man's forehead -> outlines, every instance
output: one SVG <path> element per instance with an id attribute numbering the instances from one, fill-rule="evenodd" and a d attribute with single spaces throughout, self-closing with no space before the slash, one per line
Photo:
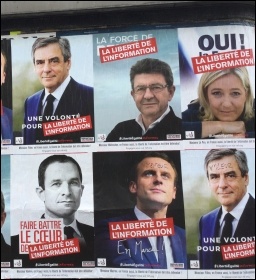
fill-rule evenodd
<path id="1" fill-rule="evenodd" d="M 223 172 L 233 170 L 238 168 L 238 165 L 236 160 L 234 156 L 228 156 L 221 159 L 214 160 L 210 162 L 209 161 L 208 168 L 208 172 Z"/>
<path id="2" fill-rule="evenodd" d="M 144 168 L 151 169 L 168 169 L 172 168 L 170 164 L 170 163 L 165 160 L 161 158 L 153 157 L 149 157 L 151 158 L 146 158 L 141 161 L 139 165 Z"/>

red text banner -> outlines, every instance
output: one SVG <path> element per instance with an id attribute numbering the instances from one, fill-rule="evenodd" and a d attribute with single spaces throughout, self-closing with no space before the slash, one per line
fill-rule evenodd
<path id="1" fill-rule="evenodd" d="M 228 52 L 219 53 L 211 55 L 207 55 L 195 57 L 191 57 L 192 61 L 194 73 L 196 74 L 214 71 L 232 68 L 239 67 L 250 66 L 254 65 L 253 53 L 253 49 L 246 49 L 242 50 L 239 50 Z"/>
<path id="2" fill-rule="evenodd" d="M 221 246 L 221 249 L 223 260 L 231 260 L 245 258 L 255 256 L 255 241 L 251 241 L 253 242 L 238 243 L 234 244 L 230 244 Z"/>
<path id="3" fill-rule="evenodd" d="M 28 246 L 29 252 L 29 257 L 32 261 L 32 259 L 37 259 L 50 257 L 70 254 L 79 253 L 80 251 L 79 241 L 78 238 L 72 238 L 74 239 L 69 239 L 58 242 L 53 242 L 40 244 L 30 245 Z"/>
<path id="4" fill-rule="evenodd" d="M 44 136 L 49 136 L 73 132 L 85 130 L 92 129 L 92 127 L 91 116 L 85 116 L 81 117 L 67 120 L 62 120 L 44 123 L 43 124 L 43 130 Z"/>
<path id="5" fill-rule="evenodd" d="M 99 48 L 100 56 L 101 63 L 109 62 L 138 56 L 151 54 L 153 53 L 157 53 L 157 49 L 156 40 L 155 38 L 151 38 L 149 39 L 137 41 L 131 43 L 112 46 L 101 48 Z"/>
<path id="6" fill-rule="evenodd" d="M 160 219 L 128 221 L 110 222 L 109 225 L 110 239 L 114 240 L 115 239 L 122 239 L 150 237 L 153 236 L 167 236 L 174 235 L 174 229 L 173 218 L 166 218 L 164 219 Z"/>

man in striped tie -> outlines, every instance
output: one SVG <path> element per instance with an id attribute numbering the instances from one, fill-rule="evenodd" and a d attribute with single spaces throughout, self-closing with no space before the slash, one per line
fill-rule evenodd
<path id="1" fill-rule="evenodd" d="M 251 268 L 255 267 L 255 198 L 249 193 L 247 189 L 249 182 L 249 170 L 245 151 L 234 149 L 212 149 L 207 154 L 205 158 L 205 168 L 210 188 L 218 202 L 221 206 L 202 216 L 199 222 L 200 240 L 199 252 L 200 268 L 206 269 L 245 268 Z M 225 251 L 230 253 L 225 255 Z"/>

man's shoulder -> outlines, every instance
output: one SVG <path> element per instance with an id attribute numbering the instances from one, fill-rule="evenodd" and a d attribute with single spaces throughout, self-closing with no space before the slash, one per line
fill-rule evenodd
<path id="1" fill-rule="evenodd" d="M 28 102 L 32 102 L 38 100 L 41 96 L 44 90 L 45 89 L 42 89 L 38 91 L 30 96 L 27 97 L 26 101 Z"/>
<path id="2" fill-rule="evenodd" d="M 71 87 L 77 87 L 80 91 L 89 92 L 93 93 L 93 87 L 80 83 L 75 80 L 71 77 L 71 79 L 69 85 Z"/>
<path id="3" fill-rule="evenodd" d="M 201 218 L 202 221 L 208 221 L 213 219 L 216 218 L 216 217 L 218 214 L 220 210 L 220 207 L 219 207 L 217 208 L 216 208 L 213 210 L 203 215 Z"/>
<path id="4" fill-rule="evenodd" d="M 92 234 L 94 234 L 94 227 L 90 225 L 82 223 L 77 220 L 77 225 L 79 230 L 83 232 L 86 232 L 87 234 L 87 235 L 91 233 Z"/>
<path id="5" fill-rule="evenodd" d="M 117 123 L 115 127 L 123 127 L 130 126 L 132 124 L 136 124 L 138 123 L 134 120 L 136 119 L 131 119 L 123 121 L 122 121 L 118 123 Z"/>

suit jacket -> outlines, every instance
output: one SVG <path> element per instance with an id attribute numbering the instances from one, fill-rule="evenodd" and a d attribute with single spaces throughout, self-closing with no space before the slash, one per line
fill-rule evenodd
<path id="1" fill-rule="evenodd" d="M 151 269 L 162 269 L 158 264 L 154 251 L 146 252 L 142 252 L 137 248 L 141 247 L 144 249 L 151 249 L 152 247 L 147 237 L 141 238 L 132 238 L 126 239 L 110 240 L 109 228 L 108 224 L 111 222 L 128 221 L 137 220 L 137 218 L 133 211 L 131 213 L 121 217 L 117 217 L 104 220 L 98 223 L 95 227 L 95 252 L 96 258 L 105 258 L 107 267 L 122 267 Z M 171 241 L 171 245 L 174 259 L 174 263 L 183 263 L 185 269 L 187 266 L 186 247 L 185 230 L 179 227 L 174 226 L 175 234 L 169 237 Z M 167 266 L 169 268 L 168 263 Z"/>
<path id="2" fill-rule="evenodd" d="M 42 130 L 37 126 L 42 124 L 37 117 L 41 115 L 42 105 L 42 101 L 45 93 L 44 89 L 39 91 L 26 99 L 25 106 L 24 123 L 26 126 L 23 131 L 24 141 L 25 144 L 35 144 L 37 139 L 39 144 L 41 140 L 60 140 L 56 142 L 68 143 L 71 142 L 83 142 L 80 138 L 83 137 L 93 137 L 90 141 L 88 139 L 84 142 L 94 142 L 94 111 L 93 94 L 93 88 L 85 85 L 79 84 L 72 77 L 62 96 L 54 113 L 54 116 L 56 116 L 56 120 L 63 120 L 59 117 L 64 116 L 76 115 L 85 116 L 89 115 L 91 118 L 92 128 L 84 130 L 78 131 L 69 132 L 60 134 L 56 134 L 52 136 L 38 136 L 42 134 Z M 32 126 L 36 128 L 28 128 L 27 125 Z M 44 142 L 48 144 L 51 143 L 55 144 L 55 142 Z"/>
<path id="3" fill-rule="evenodd" d="M 1 234 L 1 262 L 11 262 L 11 246 L 5 242 L 5 240 L 2 233 Z"/>
<path id="4" fill-rule="evenodd" d="M 11 241 L 12 253 L 13 259 L 22 259 L 22 267 L 30 268 L 41 266 L 37 264 L 42 264 L 47 263 L 58 264 L 51 267 L 57 267 L 61 263 L 63 267 L 82 267 L 82 261 L 94 261 L 94 227 L 75 221 L 77 222 L 77 226 L 80 232 L 85 240 L 85 247 L 80 247 L 80 253 L 69 254 L 60 256 L 41 258 L 30 260 L 28 254 L 19 254 L 19 235 L 12 236 Z"/>
<path id="5" fill-rule="evenodd" d="M 114 128 L 108 135 L 105 142 L 129 141 L 150 141 L 173 140 L 180 140 L 181 138 L 171 138 L 171 135 L 177 134 L 181 137 L 181 119 L 176 116 L 171 106 L 170 107 L 170 111 L 156 126 L 149 130 L 142 136 L 142 129 L 138 123 L 133 119 L 118 123 Z"/>
<path id="6" fill-rule="evenodd" d="M 3 111 L 1 117 L 1 132 L 2 140 L 10 140 L 10 144 L 12 144 L 13 137 L 12 122 L 12 110 L 8 108 L 3 106 L 2 109 Z"/>
<path id="7" fill-rule="evenodd" d="M 210 243 L 208 238 L 218 237 L 219 227 L 219 220 L 221 213 L 221 206 L 201 217 L 199 222 L 200 242 L 200 247 L 207 246 L 220 246 L 220 243 Z M 239 240 L 243 237 L 251 237 L 255 238 L 255 199 L 250 195 L 249 199 L 244 209 L 239 221 L 235 232 L 233 237 Z M 204 269 L 213 269 L 218 268 L 213 265 L 218 264 L 218 258 L 216 258 L 216 252 L 210 250 L 206 251 L 200 250 L 199 253 L 200 267 Z M 255 256 L 251 257 L 241 258 L 235 260 L 225 261 L 221 264 L 226 264 L 250 265 L 254 265 L 251 267 L 246 267 L 249 268 L 255 267 Z M 239 244 L 239 241 L 238 241 L 232 244 Z M 244 269 L 245 267 L 240 266 Z M 238 267 L 232 267 L 235 268 L 240 268 Z"/>

